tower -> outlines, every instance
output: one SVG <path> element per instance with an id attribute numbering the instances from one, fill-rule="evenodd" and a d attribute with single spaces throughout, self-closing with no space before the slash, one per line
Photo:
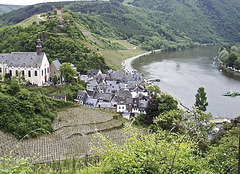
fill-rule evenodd
<path id="1" fill-rule="evenodd" d="M 40 38 L 38 38 L 37 43 L 37 47 L 36 45 L 37 51 L 37 55 L 40 55 L 42 52 L 42 47 Z"/>
<path id="2" fill-rule="evenodd" d="M 60 19 L 62 18 L 62 11 L 63 13 L 62 6 L 60 5 L 55 6 L 57 7 L 57 18 Z"/>

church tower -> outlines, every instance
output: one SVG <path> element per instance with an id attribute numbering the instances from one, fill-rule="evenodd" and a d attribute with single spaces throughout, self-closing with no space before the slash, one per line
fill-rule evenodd
<path id="1" fill-rule="evenodd" d="M 40 55 L 42 52 L 42 47 L 40 37 L 37 41 L 37 47 L 36 45 L 37 51 L 37 55 Z"/>

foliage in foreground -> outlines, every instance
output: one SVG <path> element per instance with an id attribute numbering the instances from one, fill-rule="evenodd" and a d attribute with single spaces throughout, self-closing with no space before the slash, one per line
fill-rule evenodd
<path id="1" fill-rule="evenodd" d="M 42 133 L 41 129 L 45 131 L 51 132 L 52 130 L 51 124 L 56 116 L 55 110 L 65 108 L 72 105 L 72 103 L 47 97 L 40 93 L 35 92 L 31 92 L 26 89 L 21 89 L 19 85 L 12 80 L 11 85 L 4 85 L 0 90 L 0 128 L 2 131 L 11 133 L 18 139 L 22 138 L 26 135 L 31 136 L 29 137 L 34 137 Z"/>
<path id="2" fill-rule="evenodd" d="M 126 130 L 131 136 L 123 146 L 117 146 L 104 137 L 101 137 L 105 147 L 97 149 L 99 153 L 98 155 L 102 155 L 102 159 L 98 165 L 93 167 L 90 167 L 82 171 L 82 173 L 155 173 L 228 173 L 234 168 L 237 163 L 237 143 L 238 145 L 237 137 L 238 135 L 235 129 L 230 131 L 216 144 L 209 145 L 207 151 L 203 151 L 199 148 L 198 143 L 195 139 L 186 132 L 185 134 L 173 133 L 166 131 L 159 131 L 145 135 L 130 127 Z"/>
<path id="3" fill-rule="evenodd" d="M 77 161 L 81 162 L 81 159 L 75 159 L 64 162 L 59 167 L 47 164 L 34 166 L 29 162 L 32 159 L 16 159 L 11 155 L 0 158 L 0 173 L 79 173 L 83 174 L 108 173 L 156 173 L 195 173 L 207 173 L 211 174 L 216 173 L 222 174 L 227 173 L 231 173 L 236 174 L 238 151 L 238 136 L 239 129 L 233 120 L 229 129 L 225 131 L 223 135 L 214 140 L 208 140 L 207 147 L 204 151 L 199 147 L 200 140 L 198 135 L 193 135 L 187 128 L 181 133 L 174 133 L 171 131 L 163 131 L 160 129 L 153 133 L 150 132 L 146 133 L 127 124 L 124 129 L 125 134 L 129 137 L 124 144 L 120 146 L 115 144 L 106 137 L 101 134 L 97 134 L 96 139 L 99 144 L 95 144 L 92 149 L 94 153 L 99 161 L 99 163 L 89 163 L 82 161 L 86 168 L 82 169 L 78 168 Z M 68 168 L 64 168 L 66 163 L 70 163 Z"/>

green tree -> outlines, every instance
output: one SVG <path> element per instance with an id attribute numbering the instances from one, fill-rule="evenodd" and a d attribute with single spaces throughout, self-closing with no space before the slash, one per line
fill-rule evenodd
<path id="1" fill-rule="evenodd" d="M 182 120 L 183 116 L 185 112 L 182 110 L 171 110 L 167 112 L 161 113 L 154 121 L 154 122 L 159 129 L 166 130 L 171 130 L 175 132 L 179 132 L 180 124 Z"/>
<path id="2" fill-rule="evenodd" d="M 226 62 L 227 65 L 231 67 L 234 67 L 235 61 L 238 60 L 238 55 L 237 57 L 236 52 L 235 54 L 234 52 L 230 54 Z"/>
<path id="3" fill-rule="evenodd" d="M 66 21 L 72 21 L 73 19 L 72 15 L 70 13 L 66 12 L 62 14 L 62 18 Z"/>
<path id="4" fill-rule="evenodd" d="M 202 87 L 201 87 L 197 90 L 197 94 L 195 96 L 195 104 L 194 104 L 196 108 L 197 108 L 202 111 L 206 111 L 207 109 L 208 104 L 207 99 L 206 93 L 204 88 Z"/>
<path id="5" fill-rule="evenodd" d="M 146 113 L 145 115 L 145 119 L 147 124 L 151 124 L 153 123 L 153 119 L 159 115 L 159 109 L 158 111 L 159 101 L 156 95 L 153 95 L 150 100 L 149 100 L 146 108 L 145 109 Z"/>
<path id="6" fill-rule="evenodd" d="M 219 54 L 219 56 L 220 60 L 224 62 L 225 64 L 227 60 L 229 56 L 229 55 L 228 51 L 225 49 L 223 49 Z"/>
<path id="7" fill-rule="evenodd" d="M 167 112 L 171 110 L 176 110 L 178 107 L 178 101 L 174 99 L 171 95 L 167 94 L 162 94 L 159 98 L 158 96 L 159 104 L 158 109 L 159 113 L 162 113 Z"/>
<path id="8" fill-rule="evenodd" d="M 58 77 L 55 75 L 53 79 L 54 86 L 55 85 L 56 85 L 58 81 Z"/>
<path id="9" fill-rule="evenodd" d="M 10 86 L 10 91 L 9 91 L 11 95 L 15 95 L 16 93 L 20 92 L 21 87 L 20 86 L 17 80 L 16 81 L 16 77 L 14 78 L 12 78 Z"/>
<path id="10" fill-rule="evenodd" d="M 72 82 L 74 79 L 75 74 L 76 76 L 76 71 L 72 69 L 74 68 L 71 67 L 71 63 L 64 63 L 59 67 L 61 68 L 59 68 L 61 72 L 61 76 L 63 77 L 65 82 Z"/>

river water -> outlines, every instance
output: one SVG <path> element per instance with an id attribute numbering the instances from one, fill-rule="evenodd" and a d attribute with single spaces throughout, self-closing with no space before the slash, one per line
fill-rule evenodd
<path id="1" fill-rule="evenodd" d="M 202 47 L 173 52 L 165 52 L 153 54 L 134 60 L 133 68 L 144 74 L 147 79 L 154 79 L 159 78 L 162 82 L 155 82 L 162 90 L 170 94 L 182 102 L 182 104 L 191 109 L 195 102 L 195 96 L 199 87 L 204 87 L 207 94 L 207 100 L 209 104 L 206 112 L 211 112 L 214 118 L 234 118 L 240 115 L 240 96 L 232 97 L 222 96 L 222 93 L 232 90 L 233 91 L 240 91 L 240 80 L 224 73 L 213 67 L 214 58 L 218 53 L 219 46 L 208 46 L 206 47 Z"/>

